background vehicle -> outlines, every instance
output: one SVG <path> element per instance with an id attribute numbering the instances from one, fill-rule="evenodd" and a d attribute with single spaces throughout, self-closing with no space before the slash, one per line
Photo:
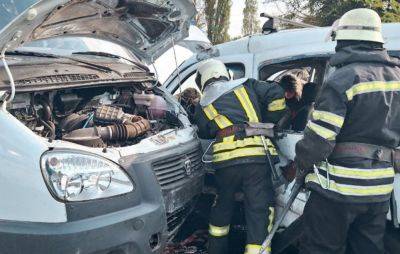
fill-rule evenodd
<path id="1" fill-rule="evenodd" d="M 223 61 L 234 74 L 234 79 L 245 78 L 253 78 L 261 80 L 278 80 L 284 75 L 290 73 L 302 78 L 305 83 L 310 82 L 315 83 L 319 91 L 325 79 L 333 70 L 328 61 L 334 50 L 335 44 L 326 38 L 330 28 L 308 28 L 282 31 L 266 35 L 261 34 L 242 38 L 238 40 L 217 45 L 210 49 L 197 54 L 183 63 L 179 68 L 180 76 L 178 78 L 178 70 L 168 78 L 164 85 L 171 93 L 177 93 L 187 87 L 196 87 L 194 80 L 195 72 L 200 61 L 209 58 L 215 58 Z M 276 140 L 280 151 L 281 163 L 276 166 L 277 174 L 281 173 L 280 168 L 289 164 L 294 158 L 294 148 L 297 141 L 302 138 L 302 133 L 289 130 L 284 131 L 282 139 Z M 393 23 L 383 25 L 383 32 L 386 42 L 385 46 L 393 57 L 400 57 L 400 23 Z M 297 198 L 282 226 L 287 227 L 301 215 L 309 193 L 303 192 Z M 287 184 L 275 178 L 278 208 L 283 207 L 290 194 L 291 184 Z M 395 180 L 395 200 L 400 204 L 400 175 L 397 174 Z M 392 211 L 397 213 L 397 219 L 400 215 L 400 206 Z M 398 221 L 391 221 L 390 225 L 398 226 Z M 209 142 L 203 140 L 204 147 L 207 147 Z M 393 216 L 388 213 L 388 220 L 392 220 Z"/>
<path id="2" fill-rule="evenodd" d="M 160 252 L 165 241 L 174 234 L 190 211 L 196 196 L 201 192 L 203 180 L 201 157 L 197 136 L 184 111 L 169 92 L 157 86 L 156 79 L 144 64 L 149 63 L 168 49 L 172 41 L 179 41 L 187 35 L 190 20 L 194 14 L 194 8 L 190 0 L 160 1 L 29 1 L 4 1 L 0 22 L 0 48 L 6 56 L 0 68 L 0 155 L 1 161 L 0 244 L 4 253 L 139 253 Z M 95 52 L 84 47 L 87 40 L 105 40 L 112 47 L 119 49 L 120 54 L 115 55 L 98 48 Z M 145 14 L 136 11 L 146 9 Z"/>

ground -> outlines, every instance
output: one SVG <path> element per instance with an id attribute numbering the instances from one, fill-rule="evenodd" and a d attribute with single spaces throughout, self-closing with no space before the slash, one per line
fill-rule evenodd
<path id="1" fill-rule="evenodd" d="M 209 209 L 213 199 L 213 195 L 204 195 L 200 198 L 197 206 L 182 226 L 179 232 L 172 242 L 168 245 L 163 254 L 208 254 L 206 249 L 208 233 L 207 235 Z M 235 216 L 232 221 L 230 236 L 230 254 L 243 254 L 244 252 L 246 230 L 244 224 L 244 219 L 242 215 L 243 206 L 238 202 L 237 204 Z M 398 229 L 394 229 L 389 223 L 385 240 L 386 254 L 396 254 L 400 253 L 400 232 Z M 281 254 L 297 254 L 298 250 L 293 246 Z"/>

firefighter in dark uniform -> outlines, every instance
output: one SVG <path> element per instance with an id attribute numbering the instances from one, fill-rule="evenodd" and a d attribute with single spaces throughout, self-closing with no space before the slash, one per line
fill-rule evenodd
<path id="1" fill-rule="evenodd" d="M 400 62 L 390 58 L 383 46 L 384 41 L 381 32 L 381 20 L 377 13 L 369 9 L 354 9 L 344 14 L 339 21 L 334 24 L 332 31 L 332 38 L 337 41 L 336 52 L 330 59 L 330 65 L 337 69 L 326 80 L 304 133 L 304 138 L 297 143 L 295 162 L 300 173 L 305 169 L 309 172 L 305 179 L 306 185 L 312 190 L 304 211 L 304 232 L 301 241 L 301 254 L 316 253 L 345 253 L 347 248 L 353 253 L 384 253 L 383 239 L 396 167 L 398 160 L 398 149 L 400 138 Z"/>
<path id="2" fill-rule="evenodd" d="M 205 139 L 215 139 L 213 146 L 213 165 L 217 182 L 217 197 L 211 211 L 209 230 L 209 254 L 228 253 L 228 236 L 233 209 L 235 192 L 242 188 L 244 194 L 245 216 L 247 227 L 247 238 L 246 253 L 258 253 L 261 245 L 272 225 L 274 214 L 274 194 L 271 176 L 271 165 L 277 154 L 271 141 L 263 136 L 245 136 L 244 126 L 249 122 L 256 123 L 263 122 L 276 123 L 286 111 L 286 108 L 283 89 L 275 83 L 260 82 L 253 79 L 245 79 L 231 80 L 229 72 L 222 62 L 215 60 L 208 60 L 198 68 L 196 82 L 203 94 L 195 113 L 195 121 L 199 129 L 199 137 Z M 272 163 L 268 164 L 266 159 L 267 151 Z"/>

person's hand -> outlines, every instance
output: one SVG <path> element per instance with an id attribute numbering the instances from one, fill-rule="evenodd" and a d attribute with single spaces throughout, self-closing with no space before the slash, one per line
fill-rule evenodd
<path id="1" fill-rule="evenodd" d="M 294 163 L 296 170 L 296 181 L 303 183 L 304 183 L 306 175 L 310 172 L 312 171 L 312 167 L 306 166 L 302 164 L 300 159 L 296 157 L 295 159 L 295 163 Z"/>
<path id="2" fill-rule="evenodd" d="M 286 166 L 281 168 L 282 169 L 282 173 L 284 177 L 289 183 L 293 181 L 296 177 L 296 167 L 294 162 L 292 161 L 291 163 Z"/>

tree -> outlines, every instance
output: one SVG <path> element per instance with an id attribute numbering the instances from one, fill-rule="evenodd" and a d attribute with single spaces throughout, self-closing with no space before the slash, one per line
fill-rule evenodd
<path id="1" fill-rule="evenodd" d="M 194 19 L 195 24 L 198 28 L 203 29 L 207 28 L 206 27 L 205 7 L 205 0 L 193 0 L 193 2 L 196 8 L 197 13 Z"/>
<path id="2" fill-rule="evenodd" d="M 257 0 L 245 0 L 245 7 L 243 11 L 243 18 L 242 35 L 245 36 L 253 34 L 259 31 L 260 30 L 260 26 L 258 18 L 258 11 L 257 13 L 258 8 L 258 4 Z"/>
<path id="3" fill-rule="evenodd" d="M 230 0 L 205 0 L 205 11 L 207 27 L 207 32 L 209 40 L 214 44 L 217 44 L 229 41 L 229 34 L 228 34 L 230 14 L 231 2 Z"/>
<path id="4" fill-rule="evenodd" d="M 320 26 L 328 26 L 332 25 L 334 21 L 340 18 L 347 11 L 357 8 L 369 8 L 375 10 L 381 17 L 383 22 L 400 22 L 400 3 L 396 0 L 339 0 L 335 1 L 329 0 L 267 0 L 267 2 L 278 2 L 276 1 L 284 2 L 288 11 L 285 16 L 295 19 L 299 19 L 304 22 Z"/>

